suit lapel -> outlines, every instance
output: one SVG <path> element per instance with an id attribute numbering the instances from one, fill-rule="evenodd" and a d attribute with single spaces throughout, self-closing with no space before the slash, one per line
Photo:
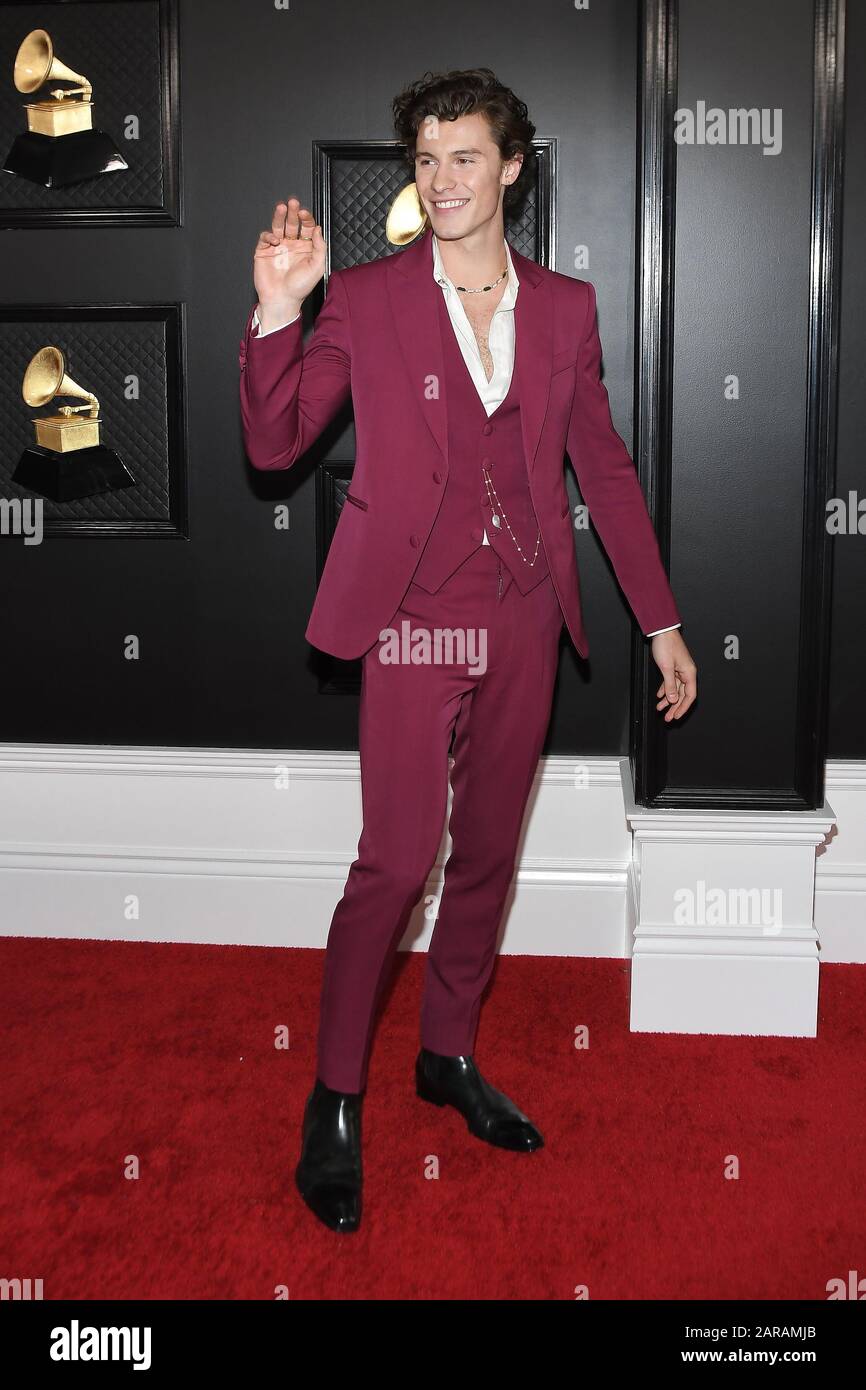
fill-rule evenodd
<path id="1" fill-rule="evenodd" d="M 422 235 L 406 249 L 389 257 L 387 283 L 394 324 L 401 355 L 408 371 L 414 397 L 446 462 L 448 458 L 447 406 L 444 385 L 444 366 L 436 297 L 443 293 L 433 277 L 432 230 L 428 224 Z"/>
<path id="2" fill-rule="evenodd" d="M 387 285 L 397 339 L 421 412 L 447 464 L 448 459 L 447 401 L 444 386 L 444 366 L 439 327 L 437 297 L 443 293 L 433 277 L 432 231 L 430 225 L 412 246 L 388 258 Z M 520 400 L 522 434 L 528 470 L 533 468 L 549 395 L 552 360 L 552 298 L 548 281 L 534 262 L 511 247 L 511 254 L 520 285 L 515 305 L 515 371 Z"/>
<path id="3" fill-rule="evenodd" d="M 511 255 L 520 285 L 515 305 L 515 370 L 520 397 L 521 425 L 528 472 L 532 471 L 546 412 L 550 388 L 553 353 L 553 311 L 550 281 L 540 273 L 537 265 L 511 247 Z"/>

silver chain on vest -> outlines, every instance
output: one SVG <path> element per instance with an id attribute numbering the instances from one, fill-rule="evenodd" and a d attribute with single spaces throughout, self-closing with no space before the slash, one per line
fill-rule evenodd
<path id="1" fill-rule="evenodd" d="M 484 468 L 484 475 L 491 507 L 491 522 L 497 529 L 501 529 L 501 523 L 504 522 L 524 563 L 532 567 L 536 562 L 539 553 L 540 537 L 540 527 L 538 530 L 533 558 L 530 562 L 526 556 L 510 525 L 500 502 L 488 470 Z"/>

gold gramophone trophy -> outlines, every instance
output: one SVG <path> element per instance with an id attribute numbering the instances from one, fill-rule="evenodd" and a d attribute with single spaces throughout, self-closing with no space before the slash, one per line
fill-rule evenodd
<path id="1" fill-rule="evenodd" d="M 99 402 L 94 394 L 79 385 L 66 374 L 64 355 L 58 347 L 49 344 L 36 352 L 27 366 L 22 383 L 22 396 L 29 406 L 40 407 L 60 396 L 71 396 L 86 401 L 83 405 L 59 405 L 56 414 L 34 418 L 36 446 L 24 450 L 11 480 L 54 501 L 64 502 L 110 490 L 134 485 L 135 480 L 116 453 L 100 442 Z"/>
<path id="2" fill-rule="evenodd" d="M 388 241 L 393 245 L 404 246 L 416 238 L 426 225 L 428 218 L 417 192 L 417 185 L 412 181 L 397 194 L 389 210 L 386 222 L 385 234 Z"/>
<path id="3" fill-rule="evenodd" d="M 4 165 L 4 170 L 48 187 L 58 187 L 76 183 L 105 173 L 128 168 L 127 163 L 107 134 L 93 127 L 92 85 L 85 77 L 69 68 L 55 56 L 51 38 L 45 29 L 34 29 L 22 40 L 14 64 L 13 79 L 18 92 L 34 94 L 46 83 L 59 80 L 79 84 L 70 88 L 55 87 L 50 90 L 46 99 L 26 103 L 28 131 L 17 136 Z"/>

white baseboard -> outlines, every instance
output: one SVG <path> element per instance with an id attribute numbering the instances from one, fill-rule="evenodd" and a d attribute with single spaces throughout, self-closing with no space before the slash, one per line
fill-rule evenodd
<path id="1" fill-rule="evenodd" d="M 0 744 L 0 885 L 4 935 L 321 947 L 357 847 L 362 818 L 357 753 Z M 515 883 L 505 918 L 500 950 L 514 954 L 628 957 L 632 950 L 632 835 L 625 814 L 620 758 L 555 757 L 542 760 L 529 804 Z M 839 822 L 818 860 L 815 916 L 822 960 L 866 962 L 866 763 L 827 764 L 827 795 Z M 403 941 L 404 948 L 427 949 L 448 841 L 444 829 L 439 860 Z"/>
<path id="2" fill-rule="evenodd" d="M 816 864 L 815 921 L 820 943 L 821 962 L 866 962 L 866 761 L 828 761 L 826 768 L 826 798 L 832 805 L 837 818 L 837 824 L 826 845 L 818 851 Z"/>

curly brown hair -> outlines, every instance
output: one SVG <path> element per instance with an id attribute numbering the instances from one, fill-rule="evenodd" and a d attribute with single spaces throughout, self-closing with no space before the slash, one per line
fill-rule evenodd
<path id="1" fill-rule="evenodd" d="M 524 157 L 517 179 L 505 188 L 502 208 L 510 210 L 520 203 L 531 181 L 530 169 L 535 157 L 531 144 L 536 128 L 529 119 L 527 105 L 498 80 L 489 67 L 435 73 L 429 71 L 405 88 L 392 102 L 395 132 L 405 145 L 408 166 L 414 171 L 415 145 L 418 130 L 424 120 L 432 116 L 447 121 L 478 112 L 486 117 L 503 161 L 521 153 Z"/>

